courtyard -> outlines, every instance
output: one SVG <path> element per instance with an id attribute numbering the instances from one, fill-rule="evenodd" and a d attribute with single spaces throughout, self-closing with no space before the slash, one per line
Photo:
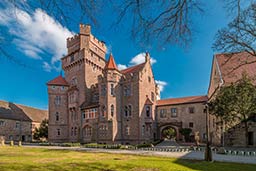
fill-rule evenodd
<path id="1" fill-rule="evenodd" d="M 127 170 L 136 171 L 164 171 L 168 170 L 175 171 L 205 170 L 209 171 L 214 170 L 223 171 L 227 170 L 231 171 L 235 171 L 246 170 L 246 171 L 255 170 L 255 165 L 251 164 L 245 164 L 222 162 L 208 162 L 196 160 L 189 160 L 165 157 L 150 156 L 146 156 L 130 154 L 115 154 L 91 151 L 79 151 L 63 149 L 37 148 L 23 147 L 0 147 L 0 165 L 1 171 L 10 171 L 14 170 L 25 171 L 33 170 L 34 171 L 49 170 L 53 171 L 66 170 L 85 170 L 92 171 L 96 170 L 105 171 L 129 171 Z"/>

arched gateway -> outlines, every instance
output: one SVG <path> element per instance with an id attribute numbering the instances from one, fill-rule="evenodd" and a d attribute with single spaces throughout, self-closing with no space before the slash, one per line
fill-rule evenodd
<path id="1" fill-rule="evenodd" d="M 158 131 L 159 139 L 169 138 L 168 136 L 167 138 L 164 132 L 166 131 L 164 130 L 173 129 L 173 132 L 174 130 L 176 136 L 175 137 L 175 138 L 178 142 L 182 137 L 179 132 L 179 129 L 182 128 L 182 123 L 180 122 L 173 122 L 175 123 L 171 123 L 159 124 L 158 127 Z"/>

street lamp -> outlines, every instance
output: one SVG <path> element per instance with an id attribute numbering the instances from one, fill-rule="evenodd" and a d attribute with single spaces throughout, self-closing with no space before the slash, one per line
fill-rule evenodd
<path id="1" fill-rule="evenodd" d="M 204 113 L 205 111 L 206 117 L 206 145 L 204 157 L 205 161 L 212 161 L 212 152 L 210 147 L 209 136 L 209 107 L 207 102 L 205 105 Z"/>

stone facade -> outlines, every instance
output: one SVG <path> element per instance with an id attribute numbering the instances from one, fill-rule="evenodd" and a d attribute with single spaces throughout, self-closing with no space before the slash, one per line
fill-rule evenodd
<path id="1" fill-rule="evenodd" d="M 119 71 L 111 54 L 108 61 L 105 59 L 106 49 L 104 42 L 98 40 L 92 35 L 90 26 L 86 25 L 80 25 L 80 33 L 71 38 L 67 38 L 68 55 L 62 58 L 62 67 L 65 73 L 65 79 L 60 76 L 47 83 L 48 87 L 49 103 L 49 141 L 54 142 L 80 142 L 85 143 L 89 142 L 108 143 L 137 144 L 152 141 L 156 133 L 154 132 L 155 128 L 154 122 L 155 118 L 154 111 L 156 103 L 156 98 L 159 92 L 155 82 L 150 62 L 150 57 L 148 53 L 145 58 L 145 62 L 141 64 Z"/>
<path id="2" fill-rule="evenodd" d="M 220 87 L 228 85 L 235 82 L 241 78 L 243 73 L 246 73 L 250 77 L 254 78 L 256 72 L 256 63 L 254 62 L 256 57 L 246 52 L 237 52 L 239 53 L 216 54 L 213 58 L 211 74 L 209 87 L 208 92 L 209 101 L 211 101 L 217 94 L 220 88 Z M 218 145 L 223 144 L 229 146 L 246 146 L 245 136 L 243 123 L 235 123 L 232 125 L 226 125 L 221 122 L 220 118 L 216 118 L 215 116 L 211 116 L 211 120 L 216 126 L 212 136 L 213 138 L 213 143 Z M 249 132 L 250 136 L 248 140 L 250 146 L 256 147 L 256 130 L 255 126 L 256 124 L 256 120 L 252 119 L 248 125 L 249 127 Z M 253 84 L 256 85 L 256 80 L 254 79 Z"/>
<path id="3" fill-rule="evenodd" d="M 2 137 L 7 141 L 22 141 L 29 142 L 33 140 L 33 133 L 35 129 L 39 127 L 42 120 L 48 118 L 48 112 L 46 111 L 33 108 L 8 102 L 2 101 L 0 101 L 0 137 Z"/>
<path id="4" fill-rule="evenodd" d="M 175 129 L 176 133 L 176 140 L 180 141 L 184 141 L 184 137 L 179 133 L 179 129 L 184 128 L 188 128 L 192 129 L 191 138 L 192 143 L 196 134 L 199 135 L 200 142 L 206 142 L 206 114 L 204 111 L 207 100 L 207 96 L 193 96 L 191 97 L 177 98 L 173 98 L 168 101 L 168 99 L 159 100 L 157 105 L 156 112 L 156 116 L 157 130 L 158 136 L 157 134 L 158 139 L 162 139 L 163 137 L 162 133 L 164 129 L 172 127 L 171 128 Z M 212 130 L 214 129 L 215 125 L 209 122 L 209 129 Z M 191 103 L 191 98 L 193 100 Z"/>

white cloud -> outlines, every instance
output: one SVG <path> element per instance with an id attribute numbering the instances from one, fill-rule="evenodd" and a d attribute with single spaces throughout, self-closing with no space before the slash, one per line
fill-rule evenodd
<path id="1" fill-rule="evenodd" d="M 146 53 L 142 52 L 144 53 L 140 53 L 134 57 L 133 57 L 129 63 L 132 65 L 135 65 L 145 62 L 145 59 Z M 151 63 L 152 65 L 157 62 L 156 59 L 155 59 L 151 57 Z"/>
<path id="2" fill-rule="evenodd" d="M 127 68 L 127 66 L 122 64 L 118 64 L 117 66 L 119 70 L 123 70 Z"/>
<path id="3" fill-rule="evenodd" d="M 159 80 L 155 80 L 155 81 L 159 88 L 159 89 L 161 93 L 164 89 L 164 88 L 167 84 L 167 82 Z"/>
<path id="4" fill-rule="evenodd" d="M 52 68 L 47 62 L 43 62 L 43 66 L 42 66 L 45 71 L 50 72 L 51 72 Z"/>
<path id="5" fill-rule="evenodd" d="M 18 9 L 13 9 L 9 8 L 0 10 L 0 24 L 9 28 L 9 33 L 14 37 L 13 42 L 18 48 L 22 52 L 27 56 L 36 59 L 41 59 L 43 60 L 43 66 L 47 66 L 44 61 L 48 61 L 44 58 L 47 54 L 52 56 L 50 62 L 46 62 L 51 68 L 55 68 L 57 69 L 56 65 L 62 56 L 66 54 L 66 37 L 72 37 L 73 33 L 63 26 L 57 21 L 51 17 L 44 11 L 40 9 L 37 9 L 30 14 L 22 10 Z M 49 71 L 49 67 L 44 67 L 47 71 Z"/>

